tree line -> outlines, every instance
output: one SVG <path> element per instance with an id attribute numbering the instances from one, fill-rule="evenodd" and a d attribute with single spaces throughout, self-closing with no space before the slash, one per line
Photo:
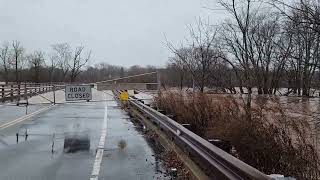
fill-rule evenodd
<path id="1" fill-rule="evenodd" d="M 137 65 L 129 67 L 125 67 L 103 63 L 99 63 L 89 66 L 88 63 L 90 59 L 91 51 L 86 50 L 84 46 L 80 46 L 73 48 L 67 43 L 52 44 L 50 53 L 47 54 L 43 52 L 45 51 L 37 50 L 27 54 L 26 50 L 19 41 L 12 41 L 11 43 L 7 42 L 2 43 L 0 50 L 0 82 L 8 83 L 13 82 L 17 83 L 24 82 L 34 82 L 38 83 L 43 82 L 95 82 L 118 78 L 132 75 L 150 72 L 159 70 L 155 67 L 149 66 L 144 67 Z M 156 76 L 148 76 L 144 77 L 138 77 L 134 79 L 134 82 L 149 82 L 153 83 L 156 82 Z"/>
<path id="2" fill-rule="evenodd" d="M 18 40 L 10 43 L 3 43 L 0 49 L 0 80 L 6 82 L 19 82 L 23 81 L 44 82 L 94 82 L 136 74 L 159 70 L 161 72 L 162 86 L 194 87 L 203 92 L 205 88 L 218 88 L 223 91 L 233 93 L 238 92 L 251 94 L 255 88 L 258 94 L 268 94 L 285 93 L 278 90 L 282 88 L 287 88 L 286 94 L 292 93 L 298 95 L 308 96 L 312 94 L 312 89 L 319 88 L 320 75 L 319 71 L 320 63 L 320 24 L 319 3 L 315 0 L 299 0 L 290 2 L 279 0 L 260 1 L 246 0 L 219 0 L 218 2 L 230 16 L 222 24 L 213 25 L 202 19 L 197 20 L 196 25 L 188 27 L 190 36 L 187 41 L 177 46 L 167 40 L 167 47 L 173 54 L 164 68 L 158 68 L 151 66 L 142 67 L 138 66 L 126 67 L 111 65 L 104 63 L 88 66 L 91 52 L 81 46 L 73 48 L 68 43 L 52 44 L 50 53 L 46 54 L 41 50 L 28 53 Z M 156 82 L 154 77 L 139 77 L 136 82 Z"/>
<path id="3" fill-rule="evenodd" d="M 176 70 L 181 88 L 186 84 L 194 84 L 196 88 L 203 92 L 205 87 L 218 87 L 225 91 L 236 92 L 235 87 L 238 87 L 241 93 L 246 93 L 252 94 L 253 88 L 257 88 L 258 94 L 276 94 L 279 88 L 285 87 L 288 89 L 287 94 L 292 93 L 299 95 L 310 96 L 312 88 L 317 88 L 319 85 L 319 80 L 320 76 L 319 72 L 320 22 L 319 3 L 315 0 L 302 0 L 291 2 L 276 0 L 272 0 L 266 3 L 265 1 L 241 0 L 219 0 L 219 3 L 223 8 L 229 14 L 229 18 L 219 25 L 213 25 L 201 19 L 198 20 L 195 26 L 189 26 L 190 38 L 179 46 L 175 46 L 171 42 L 167 41 L 167 45 L 174 55 L 170 60 L 168 67 Z"/>
<path id="4" fill-rule="evenodd" d="M 63 43 L 52 45 L 52 50 L 50 54 L 46 55 L 43 51 L 39 50 L 34 51 L 28 54 L 25 49 L 20 42 L 15 40 L 10 43 L 9 42 L 5 42 L 1 45 L 0 50 L 0 70 L 1 78 L 0 80 L 6 83 L 10 82 L 14 82 L 18 83 L 26 81 L 37 82 L 48 82 L 67 81 L 74 82 L 85 66 L 89 60 L 91 52 L 84 52 L 84 46 L 80 46 L 72 49 L 70 45 L 66 43 Z"/>

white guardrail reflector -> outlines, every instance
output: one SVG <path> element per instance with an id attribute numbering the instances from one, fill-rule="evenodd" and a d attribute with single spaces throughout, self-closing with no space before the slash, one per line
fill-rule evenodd
<path id="1" fill-rule="evenodd" d="M 66 85 L 65 88 L 65 97 L 66 101 L 70 101 L 87 100 L 92 100 L 92 86 L 89 84 L 85 84 L 87 85 Z"/>

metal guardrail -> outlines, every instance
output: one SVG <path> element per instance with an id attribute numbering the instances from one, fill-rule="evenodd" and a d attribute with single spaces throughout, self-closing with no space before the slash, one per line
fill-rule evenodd
<path id="1" fill-rule="evenodd" d="M 173 120 L 152 108 L 136 100 L 131 99 L 129 102 L 130 104 L 141 112 L 148 116 L 153 122 L 157 124 L 163 129 L 168 132 L 172 136 L 172 140 L 176 139 L 186 148 L 193 151 L 202 162 L 206 162 L 210 166 L 210 170 L 213 171 L 214 177 L 216 179 L 227 179 L 236 180 L 240 179 L 265 180 L 271 180 L 272 178 L 263 173 L 220 149 L 199 136 L 189 130 Z"/>

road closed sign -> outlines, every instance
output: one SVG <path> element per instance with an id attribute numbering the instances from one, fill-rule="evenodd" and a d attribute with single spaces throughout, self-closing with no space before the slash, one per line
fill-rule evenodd
<path id="1" fill-rule="evenodd" d="M 66 101 L 70 101 L 87 100 L 91 100 L 92 98 L 92 89 L 91 91 L 92 86 L 90 85 L 66 85 L 65 88 L 65 97 Z"/>

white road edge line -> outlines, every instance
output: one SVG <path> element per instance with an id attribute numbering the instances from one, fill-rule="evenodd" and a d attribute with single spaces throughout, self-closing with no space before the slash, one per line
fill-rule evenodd
<path id="1" fill-rule="evenodd" d="M 91 175 L 90 180 L 98 180 L 101 164 L 104 151 L 105 139 L 106 139 L 107 131 L 107 103 L 105 106 L 105 112 L 104 117 L 103 124 L 101 132 L 100 140 L 99 142 L 97 151 L 93 167 Z"/>

